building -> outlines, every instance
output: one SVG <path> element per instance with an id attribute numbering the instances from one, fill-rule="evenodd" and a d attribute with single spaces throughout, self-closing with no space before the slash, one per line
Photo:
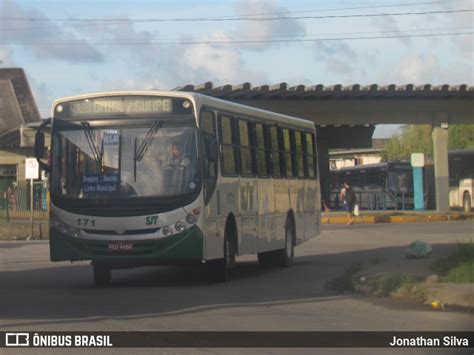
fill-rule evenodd
<path id="1" fill-rule="evenodd" d="M 382 162 L 382 154 L 385 144 L 388 139 L 372 139 L 372 148 L 358 149 L 351 149 L 347 150 L 337 149 L 329 151 L 330 169 L 333 170 L 351 166 L 372 164 L 376 164 Z"/>
<path id="2" fill-rule="evenodd" d="M 34 139 L 35 129 L 42 121 L 25 74 L 22 68 L 8 68 L 6 69 L 0 69 L 0 181 L 3 181 L 3 187 L 14 182 L 24 181 L 25 173 L 25 159 L 33 156 Z"/>

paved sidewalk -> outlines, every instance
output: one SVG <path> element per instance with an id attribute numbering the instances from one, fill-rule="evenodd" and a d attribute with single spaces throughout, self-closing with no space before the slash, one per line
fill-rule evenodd
<path id="1" fill-rule="evenodd" d="M 392 223 L 423 222 L 430 222 L 453 221 L 472 219 L 474 218 L 474 213 L 467 213 L 454 211 L 445 213 L 442 213 L 434 211 L 425 211 L 421 212 L 413 211 L 363 211 L 360 216 L 354 218 L 354 223 L 359 224 Z M 342 211 L 332 211 L 330 212 L 323 212 L 322 215 L 321 220 L 323 224 L 346 224 L 347 220 L 346 213 Z"/>

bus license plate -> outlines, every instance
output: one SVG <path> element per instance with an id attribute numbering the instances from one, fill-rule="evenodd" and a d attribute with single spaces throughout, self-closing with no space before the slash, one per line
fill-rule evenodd
<path id="1" fill-rule="evenodd" d="M 108 244 L 108 251 L 111 252 L 130 251 L 133 249 L 133 243 L 131 242 L 114 242 Z"/>

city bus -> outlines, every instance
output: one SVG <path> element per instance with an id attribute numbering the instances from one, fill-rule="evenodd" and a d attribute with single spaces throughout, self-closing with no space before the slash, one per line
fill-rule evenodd
<path id="1" fill-rule="evenodd" d="M 450 208 L 462 208 L 464 212 L 470 212 L 474 202 L 473 198 L 474 176 L 474 150 L 467 150 L 453 150 L 448 152 L 449 180 L 449 184 L 450 188 L 449 197 Z"/>
<path id="2" fill-rule="evenodd" d="M 113 269 L 155 265 L 184 264 L 206 264 L 210 278 L 215 281 L 226 281 L 238 255 L 257 254 L 259 263 L 268 266 L 288 266 L 293 260 L 295 246 L 319 234 L 320 222 L 320 199 L 315 128 L 313 122 L 233 103 L 195 93 L 154 91 L 135 92 L 106 92 L 64 98 L 53 102 L 52 117 L 41 124 L 36 134 L 35 155 L 48 171 L 50 188 L 50 260 L 55 261 L 91 261 L 95 285 L 102 286 L 110 283 Z M 48 155 L 44 147 L 44 132 L 51 129 L 51 148 Z"/>
<path id="3" fill-rule="evenodd" d="M 359 165 L 330 171 L 331 199 L 331 207 L 337 209 L 343 205 L 339 205 L 339 194 L 344 182 L 348 181 L 356 193 L 358 203 L 360 208 L 368 210 L 397 209 L 414 209 L 413 186 L 413 175 L 412 168 L 409 162 L 395 161 L 397 162 L 387 162 L 375 164 Z M 424 189 L 425 207 L 432 208 L 432 204 L 434 200 L 433 170 L 429 166 L 424 171 Z"/>

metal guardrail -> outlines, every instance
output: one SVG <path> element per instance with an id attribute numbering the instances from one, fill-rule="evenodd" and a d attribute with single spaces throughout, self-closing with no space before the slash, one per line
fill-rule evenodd
<path id="1" fill-rule="evenodd" d="M 0 219 L 7 220 L 19 218 L 19 219 L 28 218 L 31 216 L 31 198 L 30 181 L 24 181 L 18 182 L 5 180 L 0 182 Z M 35 218 L 47 218 L 49 211 L 49 190 L 46 182 L 41 181 L 33 182 L 33 213 Z"/>
<path id="2" fill-rule="evenodd" d="M 379 191 L 366 191 L 362 192 L 356 192 L 357 200 L 360 209 L 372 211 L 384 211 L 389 209 L 394 210 L 411 210 L 409 197 L 403 192 L 394 195 L 394 198 L 389 200 L 387 192 Z M 330 208 L 334 210 L 343 210 L 343 202 L 339 200 L 339 192 L 330 192 Z"/>

